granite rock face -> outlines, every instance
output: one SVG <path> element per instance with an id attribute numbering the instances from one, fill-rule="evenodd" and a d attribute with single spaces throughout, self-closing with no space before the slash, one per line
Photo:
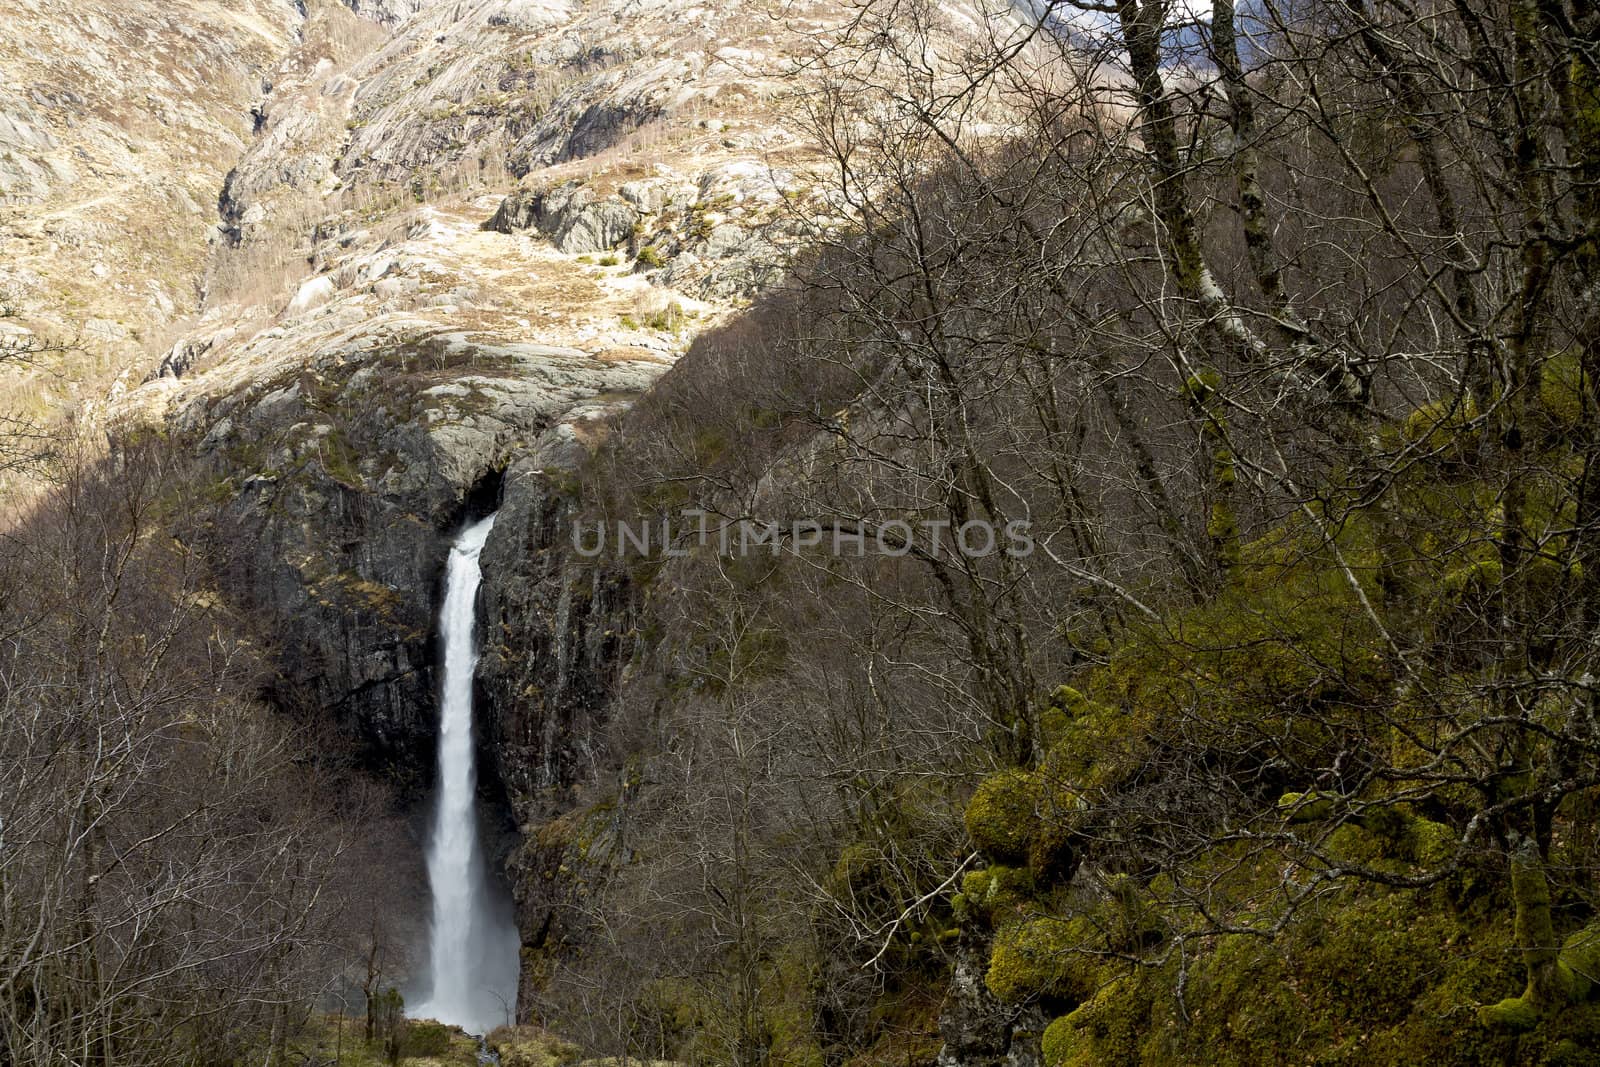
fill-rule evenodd
<path id="1" fill-rule="evenodd" d="M 259 132 L 228 177 L 207 286 L 213 306 L 234 298 L 241 275 L 258 279 L 263 257 L 281 269 L 286 245 L 316 266 L 358 244 L 384 240 L 383 229 L 420 204 L 450 207 L 463 189 L 510 194 L 489 223 L 497 232 L 538 234 L 561 254 L 639 256 L 640 273 L 668 300 L 697 300 L 723 308 L 740 304 L 777 276 L 776 266 L 800 243 L 815 153 L 792 127 L 782 99 L 807 87 L 798 62 L 814 45 L 812 31 L 843 18 L 846 9 L 826 1 L 776 4 L 766 18 L 751 9 L 678 0 L 611 0 L 587 5 L 558 0 L 468 0 L 420 5 L 398 20 L 358 3 L 393 32 L 356 60 L 306 59 L 281 73 L 258 111 Z M 738 230 L 703 250 L 715 229 Z M 658 271 L 681 252 L 684 258 L 669 276 Z"/>
<path id="2" fill-rule="evenodd" d="M 497 522 L 483 553 L 482 652 L 478 671 L 486 772 L 500 785 L 515 832 L 494 843 L 501 852 L 529 959 L 551 961 L 580 948 L 592 934 L 593 892 L 616 868 L 631 861 L 629 825 L 636 782 L 617 756 L 612 721 L 622 682 L 641 652 L 638 591 L 628 568 L 612 558 L 589 557 L 576 543 L 578 467 L 588 452 L 579 432 L 567 424 L 555 428 L 504 473 Z"/>
<path id="3" fill-rule="evenodd" d="M 563 473 L 544 458 L 521 459 L 506 472 L 499 518 L 485 554 L 484 645 L 480 668 L 502 777 L 513 796 L 522 799 L 523 822 L 555 814 L 562 790 L 576 782 L 594 779 L 604 766 L 600 756 L 607 707 L 624 660 L 631 627 L 632 595 L 626 571 L 584 559 L 572 550 L 573 501 L 562 491 Z"/>
<path id="4" fill-rule="evenodd" d="M 117 373 L 127 371 L 135 383 L 147 368 L 142 342 L 195 310 L 219 188 L 252 137 L 252 109 L 307 20 L 292 0 L 177 0 L 133 4 L 124 0 L 7 0 L 0 10 L 0 320 L 40 336 L 73 338 L 76 347 L 18 384 L 16 369 L 0 372 L 0 412 L 14 391 L 36 390 L 45 408 L 93 408 Z"/>
<path id="5" fill-rule="evenodd" d="M 355 13 L 360 16 L 386 26 L 395 26 L 414 15 L 428 5 L 433 0 L 342 0 Z"/>
<path id="6" fill-rule="evenodd" d="M 214 462 L 228 536 L 259 551 L 236 564 L 253 607 L 281 624 L 283 697 L 323 708 L 366 741 L 374 761 L 404 776 L 431 769 L 432 607 L 445 541 L 469 500 L 506 476 L 506 521 L 488 547 L 484 602 L 507 632 L 485 657 L 486 749 L 521 820 L 549 816 L 554 793 L 589 773 L 627 592 L 566 559 L 556 542 L 562 504 L 539 471 L 574 468 L 600 416 L 638 395 L 686 349 L 696 332 L 728 315 L 767 278 L 751 257 L 782 254 L 766 236 L 801 179 L 763 157 L 794 152 L 774 109 L 809 22 L 839 15 L 829 4 L 784 5 L 787 23 L 681 0 L 461 0 L 448 4 L 400 0 L 311 3 L 298 42 L 261 81 L 252 129 L 220 191 L 200 314 L 116 405 L 117 418 L 172 426 Z M 648 149 L 648 165 L 617 148 Z"/>

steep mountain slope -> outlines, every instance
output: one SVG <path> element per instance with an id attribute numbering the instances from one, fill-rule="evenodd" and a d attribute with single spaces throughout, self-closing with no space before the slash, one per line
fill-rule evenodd
<path id="1" fill-rule="evenodd" d="M 0 37 L 0 314 L 7 329 L 24 328 L 81 338 L 88 351 L 71 363 L 67 380 L 41 376 L 29 382 L 31 406 L 41 412 L 61 409 L 86 396 L 76 386 L 122 369 L 138 351 L 140 342 L 195 307 L 219 186 L 252 137 L 251 108 L 274 77 L 276 66 L 303 28 L 304 16 L 289 0 L 189 0 L 153 5 L 97 0 L 71 4 L 20 0 L 6 5 Z"/>
<path id="2" fill-rule="evenodd" d="M 363 906 L 337 929 L 293 930 L 320 865 L 362 835 L 312 833 L 329 811 L 402 836 L 434 766 L 438 581 L 451 532 L 493 509 L 499 518 L 481 556 L 477 801 L 522 934 L 519 1026 L 487 1040 L 506 1066 L 650 1061 L 749 1067 L 1044 1067 L 1112 1063 L 1600 1063 L 1600 639 L 1600 18 L 1569 4 L 1309 5 L 1264 28 L 1253 11 L 1128 0 L 1108 19 L 1022 28 L 1010 6 L 907 0 L 711 5 L 679 0 L 327 0 L 123 10 L 106 2 L 67 9 L 28 3 L 0 67 L 0 195 L 7 199 L 0 346 L 29 332 L 68 341 L 19 395 L 25 412 L 69 411 L 112 446 L 64 469 L 56 504 L 1 565 L 1 738 L 28 847 L 0 861 L 0 1061 L 68 1042 L 106 1064 L 144 1046 L 198 1062 L 293 1062 L 286 1039 L 332 973 L 370 1006 L 364 1045 L 402 1056 L 405 913 L 421 897 L 374 846 L 340 889 Z M 163 971 L 205 924 L 236 937 L 227 899 L 244 888 L 267 948 L 203 954 L 177 994 L 96 990 L 126 930 L 130 971 Z M 308 831 L 212 869 L 208 826 L 246 843 L 287 809 Z M 282 761 L 283 772 L 221 804 L 211 783 Z M 149 951 L 137 944 L 152 890 L 176 902 Z M 411 1051 L 477 1055 L 432 1024 Z M 631 530 L 592 554 L 572 536 L 590 523 Z M 197 611 L 169 655 L 159 616 Z M 207 894 L 165 881 L 196 855 Z M 358 760 L 399 788 L 365 795 Z M 132 775 L 131 807 L 98 785 Z"/>

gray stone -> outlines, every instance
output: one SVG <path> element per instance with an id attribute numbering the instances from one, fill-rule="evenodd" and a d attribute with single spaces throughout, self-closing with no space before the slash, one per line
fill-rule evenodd
<path id="1" fill-rule="evenodd" d="M 556 246 L 565 253 L 601 252 L 620 247 L 631 239 L 634 227 L 639 218 L 638 212 L 624 203 L 607 201 L 586 205 L 575 212 L 569 213 L 555 237 Z"/>
<path id="2" fill-rule="evenodd" d="M 620 247 L 631 239 L 640 214 L 632 205 L 617 199 L 596 200 L 591 192 L 575 180 L 548 189 L 520 191 L 505 198 L 495 213 L 484 225 L 485 229 L 507 234 L 534 228 L 549 237 L 560 251 L 570 254 L 602 252 Z"/>

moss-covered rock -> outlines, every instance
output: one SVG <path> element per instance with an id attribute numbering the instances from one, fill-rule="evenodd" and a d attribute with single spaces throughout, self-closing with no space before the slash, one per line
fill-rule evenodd
<path id="1" fill-rule="evenodd" d="M 1034 879 L 1028 869 L 997 865 L 970 872 L 963 879 L 960 891 L 951 903 L 956 919 L 962 923 L 972 922 L 987 927 L 996 927 L 1021 919 L 1034 892 Z"/>
<path id="2" fill-rule="evenodd" d="M 1092 989 L 1094 954 L 1104 950 L 1103 937 L 1091 922 L 1082 916 L 1070 918 L 1041 917 L 1004 926 L 996 935 L 985 980 L 990 992 L 1006 1003 L 1019 1003 L 1036 998 L 1075 1003 L 1085 998 Z"/>
<path id="3" fill-rule="evenodd" d="M 1600 921 L 1576 931 L 1565 940 L 1559 957 L 1561 964 L 1572 974 L 1573 994 L 1576 999 L 1593 998 L 1600 989 Z"/>
<path id="4" fill-rule="evenodd" d="M 1165 624 L 1131 632 L 1090 686 L 1106 703 L 1126 710 L 1097 738 L 1087 739 L 1078 759 L 1091 764 L 1074 780 L 1086 794 L 1118 788 L 1159 750 L 1180 749 L 1221 772 L 1250 777 L 1284 765 L 1323 766 L 1335 755 L 1349 729 L 1363 729 L 1368 708 L 1390 701 L 1394 690 L 1385 644 L 1350 585 L 1354 574 L 1369 602 L 1380 594 L 1373 581 L 1376 555 L 1371 531 L 1351 522 L 1344 533 L 1337 561 L 1319 533 L 1291 525 L 1244 547 L 1237 574 L 1216 598 Z"/>
<path id="5" fill-rule="evenodd" d="M 1423 867 L 1438 867 L 1450 861 L 1457 853 L 1459 838 L 1454 828 L 1446 824 L 1420 817 L 1414 817 L 1407 822 L 1405 833 L 1405 843 L 1411 859 Z"/>
<path id="6" fill-rule="evenodd" d="M 1039 733 L 1041 746 L 1048 751 L 1064 739 L 1076 724 L 1089 717 L 1106 714 L 1109 710 L 1072 686 L 1060 685 L 1055 688 L 1039 710 Z"/>
<path id="7" fill-rule="evenodd" d="M 1042 1044 L 1043 1063 L 1048 1067 L 1097 1067 L 1108 1064 L 1135 1064 L 1144 1059 L 1141 1049 L 1150 1007 L 1148 988 L 1134 976 L 1123 976 L 1104 985 L 1088 1000 L 1070 1013 L 1053 1021 L 1046 1030 Z"/>
<path id="8" fill-rule="evenodd" d="M 1329 818 L 1335 813 L 1337 804 L 1343 799 L 1334 794 L 1311 791 L 1309 792 L 1291 792 L 1283 794 L 1278 801 L 1278 809 L 1290 822 L 1299 823 L 1319 821 Z"/>
<path id="9" fill-rule="evenodd" d="M 1505 898 L 1481 897 L 1464 913 L 1441 891 L 1390 890 L 1374 886 L 1352 887 L 1306 904 L 1297 923 L 1275 938 L 1236 936 L 1190 939 L 1182 952 L 1147 956 L 1147 965 L 1128 972 L 1114 932 L 1120 897 L 1139 883 L 1112 879 L 1105 904 L 1088 917 L 1018 923 L 997 936 L 988 984 L 998 994 L 1044 1004 L 1059 1015 L 1043 1033 L 1044 1062 L 1052 1067 L 1087 1067 L 1100 1064 L 1183 1065 L 1203 1062 L 1214 1067 L 1243 1067 L 1284 1062 L 1396 1067 L 1433 1063 L 1481 1067 L 1511 1063 L 1588 1063 L 1574 1051 L 1600 1046 L 1600 999 L 1534 1018 L 1520 1033 L 1481 1019 L 1475 1004 L 1492 1000 L 1521 981 L 1521 953 L 1505 914 Z M 1599 925 L 1568 936 L 1562 952 L 1571 971 L 1592 965 L 1600 939 Z M 1347 827 L 1371 849 L 1392 849 L 1393 840 L 1352 823 Z M 1248 854 L 1235 853 L 1224 866 L 1248 862 Z M 1520 997 L 1504 1006 L 1514 1022 Z M 1176 992 L 1180 974 L 1184 975 L 1181 1007 Z"/>
<path id="10" fill-rule="evenodd" d="M 1042 1061 L 1045 1067 L 1062 1067 L 1070 1061 L 1077 1043 L 1076 1027 L 1073 1022 L 1072 1013 L 1054 1019 L 1045 1030 L 1041 1043 Z"/>
<path id="11" fill-rule="evenodd" d="M 1078 838 L 1086 822 L 1090 805 L 1075 787 L 1070 769 L 1062 757 L 1064 750 L 1058 746 L 1050 752 L 1034 776 L 1036 785 L 1035 816 L 1028 843 L 1027 864 L 1040 886 L 1064 884 L 1070 880 L 1081 858 Z"/>
<path id="12" fill-rule="evenodd" d="M 537 1027 L 531 1026 L 500 1027 L 486 1037 L 487 1047 L 499 1056 L 501 1067 L 569 1067 L 581 1059 L 581 1051 L 577 1046 L 562 1040 Z"/>
<path id="13" fill-rule="evenodd" d="M 1540 402 L 1543 409 L 1554 422 L 1564 427 L 1576 426 L 1583 416 L 1586 394 L 1591 383 L 1585 380 L 1580 361 L 1576 353 L 1563 353 L 1548 360 L 1542 368 L 1540 376 Z"/>
<path id="14" fill-rule="evenodd" d="M 1017 864 L 1027 861 L 1029 843 L 1035 827 L 1035 812 L 1039 794 L 1039 784 L 1032 774 L 1020 770 L 1006 770 L 993 775 L 982 782 L 969 803 L 964 817 L 969 837 L 978 848 L 997 862 Z"/>
<path id="15" fill-rule="evenodd" d="M 1478 415 L 1477 406 L 1471 397 L 1451 397 L 1420 406 L 1412 411 L 1404 421 L 1402 432 L 1406 441 L 1436 451 L 1459 449 Z"/>

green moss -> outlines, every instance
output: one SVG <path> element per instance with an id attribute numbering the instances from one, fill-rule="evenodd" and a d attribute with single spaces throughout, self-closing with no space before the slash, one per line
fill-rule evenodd
<path id="1" fill-rule="evenodd" d="M 1160 910 L 1152 906 L 1151 895 L 1130 875 L 1118 875 L 1108 880 L 1107 889 L 1111 897 L 1105 909 L 1104 926 L 1108 942 L 1112 947 L 1127 953 L 1136 953 L 1159 944 L 1164 939 L 1167 924 Z"/>
<path id="2" fill-rule="evenodd" d="M 453 1032 L 447 1025 L 430 1020 L 412 1020 L 406 1025 L 401 1042 L 402 1055 L 406 1057 L 438 1057 L 448 1054 L 451 1048 Z"/>
<path id="3" fill-rule="evenodd" d="M 1018 1003 L 1038 997 L 1077 1002 L 1089 994 L 1093 978 L 1093 954 L 1104 947 L 1103 939 L 1088 919 L 1080 916 L 1069 919 L 1050 917 L 1036 918 L 1002 927 L 996 935 L 986 976 L 986 985 L 997 998 L 1008 1003 Z"/>
<path id="4" fill-rule="evenodd" d="M 559 1039 L 534 1026 L 500 1027 L 486 1037 L 486 1045 L 499 1056 L 501 1067 L 569 1067 L 581 1058 L 580 1050 L 575 1046 Z"/>
<path id="5" fill-rule="evenodd" d="M 458 1030 L 430 1020 L 406 1020 L 391 1016 L 399 1021 L 392 1034 L 384 1033 L 381 1024 L 379 1039 L 368 1045 L 364 1040 L 365 1018 L 315 1013 L 305 1019 L 298 1031 L 287 1042 L 288 1063 L 338 1063 L 345 1067 L 388 1067 L 392 1064 L 408 1067 L 476 1067 L 477 1041 Z M 385 1009 L 399 1013 L 398 1002 L 385 997 Z M 562 1067 L 558 1064 L 535 1064 L 522 1067 Z M 264 1053 L 251 1060 L 259 1063 L 267 1058 Z M 394 1040 L 391 1048 L 387 1039 L 392 1036 Z"/>
<path id="6" fill-rule="evenodd" d="M 991 776 L 981 783 L 965 810 L 965 823 L 969 837 L 978 848 L 995 860 L 1004 863 L 1025 863 L 1034 828 L 1035 812 L 1039 795 L 1039 786 L 1033 775 L 1020 770 L 1006 770 Z"/>
<path id="7" fill-rule="evenodd" d="M 993 866 L 968 873 L 963 879 L 960 891 L 952 901 L 952 907 L 958 922 L 972 922 L 993 928 L 1022 918 L 1035 889 L 1032 873 L 1025 868 Z"/>
<path id="8" fill-rule="evenodd" d="M 1419 817 L 1410 820 L 1406 829 L 1406 841 L 1411 857 L 1416 863 L 1428 867 L 1440 866 L 1454 857 L 1458 846 L 1458 836 L 1453 828 L 1448 825 Z"/>
<path id="9" fill-rule="evenodd" d="M 1125 711 L 1079 736 L 1077 786 L 1088 794 L 1118 785 L 1126 774 L 1137 772 L 1148 749 L 1170 744 L 1250 774 L 1250 760 L 1276 760 L 1315 766 L 1335 752 L 1345 723 L 1362 730 L 1367 709 L 1393 698 L 1385 644 L 1354 595 L 1346 568 L 1356 576 L 1369 600 L 1379 598 L 1371 531 L 1351 522 L 1343 532 L 1338 561 L 1316 531 L 1290 526 L 1244 548 L 1239 568 L 1220 595 L 1169 624 L 1129 634 L 1094 684 Z"/>
<path id="10" fill-rule="evenodd" d="M 1198 372 L 1187 379 L 1184 386 L 1185 397 L 1193 404 L 1204 405 L 1215 395 L 1221 384 L 1221 377 L 1216 371 L 1207 369 Z"/>
<path id="11" fill-rule="evenodd" d="M 1211 454 L 1211 483 L 1208 488 L 1210 499 L 1207 529 L 1214 560 L 1226 576 L 1231 576 L 1241 562 L 1240 531 L 1233 491 L 1237 478 L 1235 458 L 1227 440 L 1228 424 L 1225 407 L 1218 398 L 1221 382 L 1220 376 L 1212 370 L 1204 370 L 1186 380 L 1184 391 L 1193 413 L 1199 422 L 1204 441 Z"/>
<path id="12" fill-rule="evenodd" d="M 1530 871 L 1526 859 L 1513 859 L 1513 883 L 1517 906 L 1516 937 L 1530 970 L 1528 986 L 1522 994 L 1479 1008 L 1479 1017 L 1485 1025 L 1519 1033 L 1529 1031 L 1543 1023 L 1548 1016 L 1595 997 L 1600 988 L 1600 921 L 1570 934 L 1555 953 L 1553 965 L 1537 982 L 1534 968 L 1545 962 L 1549 950 L 1542 947 L 1550 938 L 1545 922 L 1550 905 L 1548 884 L 1541 872 Z"/>
<path id="13" fill-rule="evenodd" d="M 1105 706 L 1092 700 L 1079 690 L 1067 685 L 1060 685 L 1052 693 L 1049 702 L 1050 706 L 1061 710 L 1071 719 L 1076 720 L 1107 712 Z"/>
<path id="14" fill-rule="evenodd" d="M 1523 996 L 1505 999 L 1495 1004 L 1482 1006 L 1478 1012 L 1479 1019 L 1484 1025 L 1515 1032 L 1523 1032 L 1531 1030 L 1539 1023 L 1541 1013 L 1525 993 Z"/>
<path id="15" fill-rule="evenodd" d="M 842 849 L 831 873 L 829 888 L 835 892 L 855 896 L 879 884 L 884 873 L 884 857 L 881 849 L 865 843 L 854 843 Z"/>
<path id="16" fill-rule="evenodd" d="M 815 979 L 815 968 L 806 954 L 797 948 L 792 948 L 771 963 L 762 985 L 760 1012 L 767 1039 L 766 1062 L 775 1067 L 825 1067 L 826 1061 L 813 1024 L 813 1003 L 810 990 Z"/>
<path id="17" fill-rule="evenodd" d="M 709 239 L 713 230 L 713 224 L 706 214 L 706 206 L 698 203 L 691 207 L 685 221 L 685 227 L 688 238 L 693 241 L 704 241 Z"/>
<path id="18" fill-rule="evenodd" d="M 1126 1063 L 1239 1067 L 1286 1062 L 1392 1067 L 1429 1063 L 1472 1065 L 1551 1062 L 1562 1042 L 1591 1048 L 1600 1034 L 1600 1001 L 1587 1001 L 1541 1017 L 1525 1032 L 1485 1024 L 1480 1015 L 1499 1020 L 1497 1000 L 1520 981 L 1520 951 L 1500 899 L 1481 898 L 1471 913 L 1457 912 L 1444 891 L 1392 891 L 1376 887 L 1352 888 L 1308 903 L 1295 924 L 1275 939 L 1237 936 L 1188 940 L 1182 957 L 1185 991 L 1181 1010 L 1174 992 L 1180 969 L 1179 953 L 1147 956 L 1147 965 L 1129 973 L 1121 962 L 1117 915 L 1127 911 L 1122 896 L 1150 897 L 1134 880 L 1112 880 L 1110 900 L 1075 934 L 1060 932 L 1069 921 L 1038 918 L 997 933 L 990 986 L 1011 998 L 1039 998 L 1062 1014 L 1044 1033 L 1045 1062 L 1055 1067 Z M 1600 929 L 1568 938 L 1563 962 L 1591 953 L 1600 940 Z M 1394 840 L 1350 823 L 1351 836 L 1373 849 L 1394 848 Z M 1236 849 L 1217 861 L 1218 871 L 1250 863 L 1253 853 Z M 1519 997 L 1503 1008 L 1515 1020 Z M 1406 835 L 1430 820 L 1411 819 Z M 1191 864 L 1191 877 L 1202 877 L 1205 870 Z M 1473 1005 L 1487 1001 L 1492 1007 L 1483 1014 Z"/>
<path id="19" fill-rule="evenodd" d="M 1306 930 L 1300 970 L 1315 971 L 1324 994 L 1337 999 L 1341 1015 L 1369 1026 L 1388 1026 L 1400 1021 L 1409 1013 L 1412 1001 L 1425 989 L 1436 967 L 1440 946 L 1455 932 L 1452 918 L 1436 909 L 1419 907 L 1411 894 L 1384 893 L 1359 899 L 1332 912 L 1318 928 Z"/>
<path id="20" fill-rule="evenodd" d="M 1469 593 L 1482 593 L 1494 590 L 1502 584 L 1504 575 L 1501 561 L 1496 557 L 1470 561 L 1446 573 L 1442 583 L 1442 590 L 1458 599 Z"/>
<path id="21" fill-rule="evenodd" d="M 364 483 L 360 468 L 360 453 L 341 431 L 333 429 L 309 445 L 320 462 L 322 470 L 333 480 L 349 488 L 361 489 Z"/>
<path id="22" fill-rule="evenodd" d="M 1600 921 L 1584 927 L 1567 938 L 1560 953 L 1560 960 L 1573 976 L 1573 991 L 1576 998 L 1594 997 L 1600 989 Z"/>
<path id="23" fill-rule="evenodd" d="M 1042 1061 L 1045 1067 L 1065 1067 L 1073 1057 L 1075 1048 L 1078 1044 L 1076 1030 L 1071 1013 L 1057 1018 L 1050 1023 L 1044 1032 L 1041 1045 Z"/>
<path id="24" fill-rule="evenodd" d="M 1557 424 L 1568 427 L 1577 425 L 1582 420 L 1589 382 L 1585 381 L 1580 361 L 1576 353 L 1563 353 L 1550 359 L 1543 365 L 1540 380 L 1540 401 L 1544 409 Z"/>
<path id="25" fill-rule="evenodd" d="M 1457 450 L 1461 445 L 1463 436 L 1478 416 L 1477 404 L 1470 398 L 1450 398 L 1423 405 L 1413 410 L 1404 421 L 1402 435 L 1407 442 L 1421 445 L 1432 451 Z"/>
<path id="26" fill-rule="evenodd" d="M 1126 710 L 1091 697 L 1071 687 L 1061 686 L 1053 694 L 1046 713 L 1041 716 L 1042 736 L 1048 747 L 1040 766 L 1046 779 L 1081 798 L 1104 784 L 1118 780 L 1124 770 L 1131 770 L 1141 758 L 1148 735 L 1142 728 L 1145 720 L 1141 709 Z M 1098 672 L 1092 680 L 1103 685 L 1108 679 L 1106 672 Z M 1081 804 L 1071 803 L 1066 809 L 1081 809 Z M 1063 810 L 1063 805 L 1055 804 L 1056 811 Z"/>
<path id="27" fill-rule="evenodd" d="M 1571 1039 L 1563 1039 L 1552 1044 L 1544 1062 L 1545 1067 L 1596 1067 L 1600 1062 L 1600 1053 Z"/>
<path id="28" fill-rule="evenodd" d="M 1332 816 L 1341 798 L 1334 794 L 1312 791 L 1305 793 L 1292 792 L 1283 794 L 1278 801 L 1278 809 L 1290 822 L 1299 823 L 1324 820 Z"/>
<path id="29" fill-rule="evenodd" d="M 1037 718 L 1037 739 L 1041 747 L 1047 751 L 1059 743 L 1071 728 L 1072 720 L 1066 712 L 1053 703 L 1048 703 L 1039 710 Z"/>
<path id="30" fill-rule="evenodd" d="M 1086 820 L 1089 807 L 1082 795 L 1074 788 L 1071 772 L 1058 757 L 1054 748 L 1034 777 L 1036 788 L 1034 823 L 1028 841 L 1027 862 L 1039 884 L 1066 884 L 1076 869 L 1078 858 L 1078 839 Z"/>
<path id="31" fill-rule="evenodd" d="M 1070 1013 L 1053 1021 L 1045 1032 L 1042 1045 L 1044 1067 L 1098 1067 L 1109 1064 L 1132 1064 L 1142 1062 L 1141 1045 L 1150 1007 L 1149 993 L 1141 982 L 1131 976 L 1123 976 L 1101 987 L 1090 999 Z"/>

